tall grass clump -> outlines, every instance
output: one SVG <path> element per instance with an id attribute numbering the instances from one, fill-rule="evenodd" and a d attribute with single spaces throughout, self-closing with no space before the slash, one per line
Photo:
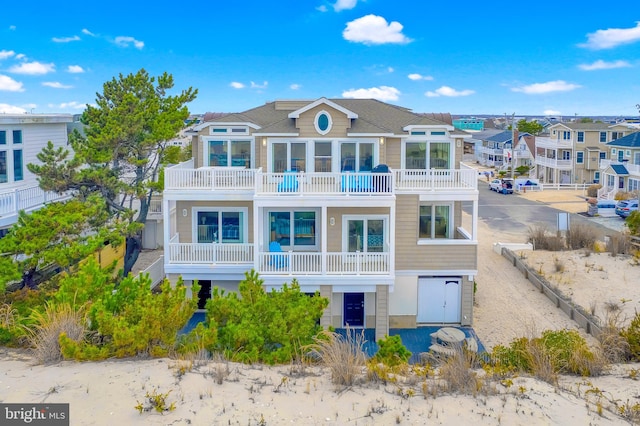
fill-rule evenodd
<path id="1" fill-rule="evenodd" d="M 455 354 L 447 356 L 443 358 L 438 370 L 438 374 L 445 386 L 447 391 L 452 392 L 458 392 L 476 394 L 482 387 L 482 383 L 474 369 L 478 367 L 478 361 L 476 353 L 459 346 L 455 350 Z"/>
<path id="2" fill-rule="evenodd" d="M 569 249 L 573 250 L 582 249 L 592 249 L 594 244 L 597 240 L 595 230 L 591 227 L 589 225 L 576 223 L 578 224 L 571 224 L 570 229 L 567 233 L 566 239 L 566 243 Z"/>
<path id="3" fill-rule="evenodd" d="M 54 363 L 63 359 L 59 336 L 63 335 L 75 342 L 81 342 L 85 335 L 86 329 L 86 310 L 84 306 L 76 308 L 70 304 L 66 303 L 47 303 L 43 311 L 33 311 L 32 316 L 33 324 L 27 327 L 27 338 L 36 360 L 41 363 Z"/>
<path id="4" fill-rule="evenodd" d="M 623 334 L 623 329 L 622 325 L 623 321 L 619 307 L 618 309 L 607 309 L 605 318 L 600 328 L 601 332 L 597 337 L 599 343 L 604 357 L 609 363 L 617 363 L 626 362 L 629 358 L 631 354 L 629 343 Z"/>
<path id="5" fill-rule="evenodd" d="M 528 227 L 528 242 L 532 243 L 534 250 L 562 251 L 565 247 L 565 243 L 563 238 L 559 236 L 551 234 L 546 226 L 542 224 L 533 225 Z"/>
<path id="6" fill-rule="evenodd" d="M 331 379 L 333 384 L 337 386 L 344 387 L 353 386 L 361 375 L 366 361 L 366 356 L 364 352 L 363 347 L 365 340 L 363 331 L 359 333 L 347 327 L 344 335 L 324 329 L 319 335 L 314 338 L 315 343 L 309 346 L 310 352 L 310 356 L 317 357 L 324 366 L 328 368 L 331 373 Z"/>

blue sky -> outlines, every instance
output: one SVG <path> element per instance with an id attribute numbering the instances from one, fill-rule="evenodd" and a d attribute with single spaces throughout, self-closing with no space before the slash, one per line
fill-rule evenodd
<path id="1" fill-rule="evenodd" d="M 636 104 L 640 103 L 640 15 L 637 0 L 592 6 L 570 2 L 434 2 L 423 0 L 314 0 L 169 2 L 162 0 L 151 2 L 123 1 L 54 3 L 35 0 L 28 2 L 4 2 L 0 16 L 0 112 L 79 113 L 87 103 L 92 104 L 106 80 L 144 68 L 152 75 L 173 74 L 177 89 L 193 87 L 199 90 L 198 98 L 188 106 L 192 113 L 241 111 L 278 99 L 300 99 L 370 97 L 423 112 L 449 112 L 453 114 L 580 115 L 607 115 L 638 116 Z"/>

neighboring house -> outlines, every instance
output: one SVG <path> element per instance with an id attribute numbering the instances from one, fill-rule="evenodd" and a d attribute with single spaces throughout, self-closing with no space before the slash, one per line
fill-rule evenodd
<path id="1" fill-rule="evenodd" d="M 549 127 L 549 138 L 536 138 L 536 150 L 535 161 L 538 171 L 538 177 L 541 182 L 553 184 L 601 183 L 600 161 L 607 158 L 608 147 L 607 143 L 623 137 L 638 130 L 622 123 L 613 125 L 606 123 L 558 123 Z"/>
<path id="2" fill-rule="evenodd" d="M 510 130 L 505 130 L 483 137 L 481 144 L 476 145 L 476 159 L 482 165 L 505 169 L 509 168 L 513 163 L 515 168 L 524 165 L 530 166 L 534 155 L 530 146 L 536 138 L 528 133 L 518 134 L 517 129 L 514 133 Z M 516 143 L 512 151 L 512 142 L 515 137 Z M 516 157 L 514 161 L 512 157 Z"/>
<path id="3" fill-rule="evenodd" d="M 256 269 L 268 289 L 277 289 L 296 278 L 305 293 L 319 292 L 331 301 L 321 320 L 322 326 L 376 328 L 376 338 L 382 338 L 392 328 L 415 327 L 422 324 L 472 324 L 474 278 L 477 273 L 477 218 L 478 206 L 477 171 L 459 167 L 465 134 L 444 123 L 393 105 L 370 99 L 319 99 L 314 101 L 304 100 L 275 101 L 240 113 L 232 113 L 201 124 L 193 130 L 193 160 L 166 169 L 163 197 L 164 227 L 164 271 L 173 283 L 182 275 L 188 286 L 195 279 L 201 286 L 197 304 L 202 309 L 215 285 L 227 291 L 236 291 L 247 270 Z"/>
<path id="4" fill-rule="evenodd" d="M 607 158 L 600 161 L 600 169 L 602 176 L 602 182 L 603 187 L 599 190 L 599 198 L 614 199 L 615 194 L 620 191 L 632 192 L 636 194 L 636 199 L 640 191 L 640 132 L 636 132 L 615 140 L 606 144 L 608 152 Z"/>
<path id="5" fill-rule="evenodd" d="M 39 188 L 37 177 L 27 170 L 27 163 L 38 163 L 37 156 L 50 140 L 56 147 L 68 148 L 67 124 L 73 122 L 73 116 L 69 114 L 0 114 L 0 236 L 4 236 L 7 231 L 17 220 L 19 210 L 31 211 L 39 209 L 46 203 L 66 198 L 56 193 L 46 193 Z"/>

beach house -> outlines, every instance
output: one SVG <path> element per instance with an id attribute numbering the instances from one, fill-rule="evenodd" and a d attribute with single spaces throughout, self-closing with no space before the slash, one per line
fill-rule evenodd
<path id="1" fill-rule="evenodd" d="M 163 197 L 164 271 L 172 282 L 182 276 L 187 285 L 197 279 L 202 289 L 195 296 L 203 309 L 213 286 L 235 292 L 246 271 L 253 269 L 259 273 L 270 291 L 296 279 L 305 293 L 318 292 L 331 301 L 320 322 L 323 326 L 375 328 L 376 338 L 384 336 L 390 328 L 410 328 L 425 324 L 471 325 L 473 315 L 474 279 L 477 272 L 477 219 L 478 205 L 477 172 L 460 164 L 466 134 L 451 125 L 398 106 L 370 99 L 321 99 L 273 101 L 243 112 L 217 115 L 193 128 L 191 160 L 166 169 Z"/>

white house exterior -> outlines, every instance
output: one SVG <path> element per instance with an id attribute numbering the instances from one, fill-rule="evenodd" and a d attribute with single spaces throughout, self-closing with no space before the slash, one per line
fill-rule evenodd
<path id="1" fill-rule="evenodd" d="M 164 271 L 173 282 L 181 275 L 187 284 L 197 279 L 202 287 L 196 296 L 202 308 L 214 286 L 235 292 L 246 271 L 256 269 L 270 290 L 296 278 L 304 292 L 319 292 L 331 301 L 320 322 L 323 326 L 375 328 L 377 339 L 388 333 L 389 328 L 408 328 L 426 324 L 471 325 L 473 310 L 473 284 L 477 269 L 477 216 L 478 206 L 477 171 L 460 168 L 464 139 L 470 136 L 447 124 L 394 105 L 368 99 L 325 99 L 277 101 L 243 112 L 223 115 L 194 128 L 192 160 L 166 170 L 163 197 Z"/>
<path id="2" fill-rule="evenodd" d="M 0 114 L 0 236 L 2 236 L 11 225 L 16 222 L 19 210 L 32 211 L 40 208 L 46 203 L 62 199 L 60 195 L 52 193 L 46 193 L 39 188 L 36 176 L 27 170 L 27 163 L 38 163 L 37 155 L 46 145 L 49 140 L 57 147 L 68 148 L 67 123 L 74 121 L 71 114 Z"/>

